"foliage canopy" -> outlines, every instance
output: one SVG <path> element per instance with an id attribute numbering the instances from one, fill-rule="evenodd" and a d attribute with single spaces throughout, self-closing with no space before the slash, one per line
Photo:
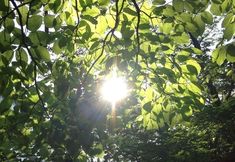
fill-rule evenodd
<path id="1" fill-rule="evenodd" d="M 225 119 L 227 126 L 215 121 L 207 116 L 227 111 L 234 115 L 234 110 L 230 109 L 234 106 L 235 54 L 235 44 L 234 40 L 235 26 L 235 0 L 174 0 L 170 1 L 160 0 L 27 0 L 20 1 L 13 0 L 0 0 L 0 127 L 0 160 L 23 161 L 45 160 L 50 161 L 86 161 L 95 157 L 118 160 L 125 159 L 146 161 L 163 160 L 173 161 L 178 158 L 183 161 L 199 154 L 203 156 L 212 152 L 211 156 L 204 157 L 205 161 L 214 156 L 219 147 L 226 152 L 220 156 L 215 156 L 216 160 L 234 151 L 234 143 L 225 148 L 234 138 L 235 132 L 228 138 L 224 134 L 217 136 L 223 146 L 208 148 L 212 144 L 204 143 L 207 139 L 213 143 L 217 138 L 216 131 L 229 129 L 234 121 L 234 117 L 228 115 Z M 128 80 L 131 91 L 127 99 L 117 105 L 116 129 L 110 128 L 110 106 L 101 100 L 98 90 L 103 79 L 115 65 L 118 69 L 120 75 L 124 75 Z M 138 141 L 143 142 L 142 149 L 147 147 L 148 140 L 143 139 L 143 135 L 153 141 L 154 146 L 159 139 L 162 145 L 152 147 L 165 153 L 158 157 L 140 152 L 134 156 L 125 153 L 135 153 L 135 148 L 119 145 L 123 140 L 133 142 L 132 146 L 136 146 Z M 173 143 L 181 140 L 190 142 L 193 151 L 175 148 Z M 202 143 L 196 144 L 190 137 L 198 139 Z M 115 138 L 119 135 L 126 135 L 126 139 Z M 202 117 L 207 125 L 199 124 Z M 209 132 L 203 131 L 205 127 L 212 128 Z M 166 152 L 167 148 L 173 148 L 172 152 Z M 184 136 L 189 130 L 193 132 Z M 115 145 L 111 142 L 115 139 Z M 122 153 L 118 154 L 121 149 Z"/>

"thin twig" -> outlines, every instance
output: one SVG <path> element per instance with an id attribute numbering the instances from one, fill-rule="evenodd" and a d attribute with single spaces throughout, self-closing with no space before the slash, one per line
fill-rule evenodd
<path id="1" fill-rule="evenodd" d="M 123 10 L 125 0 L 122 1 L 122 4 L 119 10 L 118 4 L 119 0 L 117 0 L 116 5 L 115 3 L 116 10 L 115 21 L 114 30 L 112 30 L 112 34 L 109 41 L 111 41 L 112 37 L 114 34 L 115 29 L 117 28 L 120 20 L 119 21 L 119 16 L 122 11 L 122 8 Z"/>
<path id="2" fill-rule="evenodd" d="M 23 23 L 22 16 L 17 5 L 16 4 L 14 0 L 11 0 L 11 2 L 15 8 L 17 12 L 19 17 L 19 21 L 20 25 L 22 38 L 22 42 L 24 46 L 27 50 L 27 51 L 30 56 L 30 57 L 34 64 L 34 79 L 36 91 L 40 101 L 42 105 L 44 111 L 46 112 L 46 109 L 44 105 L 45 105 L 43 100 L 40 94 L 39 85 L 38 87 L 37 78 L 37 66 L 38 66 L 37 62 L 33 56 L 25 41 L 27 37 L 26 36 L 24 32 Z M 49 116 L 48 113 L 47 115 Z"/>
<path id="3" fill-rule="evenodd" d="M 119 24 L 119 16 L 123 8 L 124 4 L 124 1 L 126 0 L 123 0 L 122 6 L 121 7 L 119 11 L 118 4 L 119 0 L 117 0 L 116 3 L 116 18 L 114 27 L 107 33 L 103 41 L 101 52 L 100 54 L 92 64 L 88 70 L 85 76 L 85 78 L 83 82 L 82 82 L 83 84 L 86 80 L 88 75 L 94 66 L 102 56 L 104 53 L 105 46 L 107 42 L 108 37 L 111 33 L 111 37 L 114 33 L 114 32 L 118 26 Z"/>
<path id="4" fill-rule="evenodd" d="M 5 20 L 6 18 L 16 10 L 21 7 L 27 4 L 31 3 L 31 1 L 23 3 L 22 3 L 15 8 L 8 12 L 8 13 L 1 17 L 0 22 L 1 25 L 1 21 Z"/>
<path id="5" fill-rule="evenodd" d="M 136 61 L 137 65 L 138 63 L 138 56 L 140 53 L 140 43 L 139 32 L 140 18 L 140 13 L 141 11 L 136 1 L 137 0 L 132 0 L 133 3 L 135 7 L 137 14 L 137 21 L 136 30 L 137 44 L 137 48 Z"/>

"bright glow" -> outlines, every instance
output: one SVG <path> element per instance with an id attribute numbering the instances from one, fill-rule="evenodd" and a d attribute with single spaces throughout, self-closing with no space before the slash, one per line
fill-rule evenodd
<path id="1" fill-rule="evenodd" d="M 106 80 L 103 84 L 101 89 L 101 93 L 104 99 L 114 104 L 118 101 L 126 97 L 127 95 L 128 90 L 127 89 L 127 85 L 125 79 L 121 77 L 116 77 L 118 76 L 114 75 L 110 78 L 106 79 Z"/>

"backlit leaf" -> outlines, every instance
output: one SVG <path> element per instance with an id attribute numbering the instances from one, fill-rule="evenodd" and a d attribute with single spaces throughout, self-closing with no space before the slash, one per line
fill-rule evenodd
<path id="1" fill-rule="evenodd" d="M 218 59 L 217 57 L 216 62 L 218 65 L 222 65 L 224 62 L 226 58 L 226 50 L 224 46 L 223 46 L 219 48 L 218 53 Z"/>
<path id="2" fill-rule="evenodd" d="M 103 6 L 107 6 L 105 5 L 109 4 L 110 0 L 98 0 L 99 5 Z"/>

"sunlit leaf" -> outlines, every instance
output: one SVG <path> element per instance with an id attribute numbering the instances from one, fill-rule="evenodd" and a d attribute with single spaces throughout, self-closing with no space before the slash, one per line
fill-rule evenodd
<path id="1" fill-rule="evenodd" d="M 216 60 L 216 62 L 218 65 L 222 65 L 224 62 L 226 58 L 226 50 L 224 46 L 220 47 L 217 51 L 216 49 L 213 53 L 214 56 L 215 54 L 214 58 L 217 54 L 218 56 Z"/>
<path id="2" fill-rule="evenodd" d="M 39 98 L 37 94 L 35 95 L 31 95 L 29 98 L 32 102 L 37 103 L 39 99 Z"/>
<path id="3" fill-rule="evenodd" d="M 105 5 L 109 4 L 110 0 L 98 0 L 99 5 L 103 6 L 107 6 Z"/>

